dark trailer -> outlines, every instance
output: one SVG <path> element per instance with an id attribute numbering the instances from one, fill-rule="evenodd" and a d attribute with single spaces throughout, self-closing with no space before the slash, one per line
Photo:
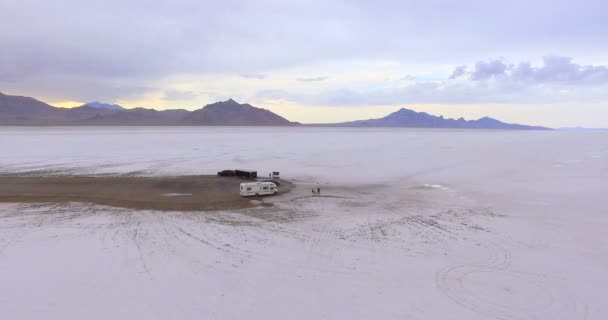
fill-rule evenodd
<path id="1" fill-rule="evenodd" d="M 235 169 L 235 176 L 240 177 L 242 177 L 248 179 L 256 179 L 257 177 L 257 171 L 249 170 L 241 170 L 237 169 L 236 171 Z"/>

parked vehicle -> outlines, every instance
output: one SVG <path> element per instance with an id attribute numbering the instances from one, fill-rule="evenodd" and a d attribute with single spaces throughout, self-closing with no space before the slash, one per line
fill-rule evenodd
<path id="1" fill-rule="evenodd" d="M 278 195 L 278 189 L 275 183 L 271 182 L 249 182 L 245 183 L 240 183 L 240 195 L 244 197 L 250 196 L 273 195 Z"/>
<path id="2" fill-rule="evenodd" d="M 269 182 L 273 183 L 278 187 L 282 186 L 281 185 L 280 181 L 276 179 L 262 178 L 257 178 L 256 181 L 261 182 Z"/>
<path id="3" fill-rule="evenodd" d="M 235 171 L 233 170 L 224 170 L 217 173 L 218 176 L 226 177 L 230 177 L 235 176 Z"/>
<path id="4" fill-rule="evenodd" d="M 238 177 L 240 177 L 248 179 L 253 179 L 257 178 L 257 171 L 253 170 L 248 170 L 238 169 L 236 170 L 235 171 L 235 175 Z"/>

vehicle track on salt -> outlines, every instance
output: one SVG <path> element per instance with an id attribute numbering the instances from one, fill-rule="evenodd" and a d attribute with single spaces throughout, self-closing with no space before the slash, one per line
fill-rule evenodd
<path id="1" fill-rule="evenodd" d="M 368 263 L 376 249 L 389 250 L 395 249 L 405 255 L 438 255 L 448 251 L 448 242 L 461 240 L 461 233 L 486 231 L 472 217 L 478 215 L 477 209 L 455 206 L 448 210 L 438 210 L 432 207 L 408 207 L 400 197 L 390 198 L 380 194 L 330 195 L 321 197 L 297 197 L 278 202 L 275 208 L 244 209 L 231 212 L 216 212 L 194 213 L 137 211 L 85 204 L 32 204 L 16 206 L 13 213 L 5 214 L 19 224 L 33 228 L 56 226 L 74 229 L 73 234 L 93 232 L 109 251 L 119 245 L 132 248 L 141 270 L 147 277 L 154 278 L 156 258 L 161 255 L 184 260 L 197 272 L 204 270 L 219 270 L 230 273 L 250 265 L 284 266 L 276 269 L 280 273 L 298 273 L 319 278 L 336 276 L 351 279 L 354 283 L 366 281 L 363 274 L 372 275 L 381 270 L 381 266 Z M 509 265 L 509 254 L 496 254 L 487 265 L 469 264 L 456 266 L 437 272 L 436 287 L 455 303 L 478 313 L 500 319 L 529 319 L 510 312 L 498 303 L 484 300 L 483 296 L 458 283 L 465 283 L 472 275 L 482 272 L 505 272 Z M 283 241 L 300 242 L 305 254 L 284 258 L 276 248 Z M 85 221 L 92 216 L 110 217 L 107 221 L 98 224 Z M 208 260 L 203 260 L 197 252 L 200 245 L 208 249 Z M 353 212 L 345 211 L 344 200 L 357 209 Z M 9 246 L 13 240 L 2 237 L 0 245 Z M 350 250 L 357 253 L 345 260 L 344 250 Z M 551 298 L 545 305 L 553 307 L 557 298 Z M 245 284 L 253 287 L 255 282 Z M 571 308 L 561 311 L 571 312 Z M 487 250 L 495 247 L 483 247 Z"/>
<path id="2" fill-rule="evenodd" d="M 439 270 L 436 274 L 435 280 L 437 288 L 449 299 L 461 306 L 485 317 L 502 320 L 563 319 L 588 319 L 588 306 L 583 302 L 579 301 L 569 293 L 552 287 L 546 276 L 538 274 L 517 271 L 512 268 L 512 252 L 505 246 L 493 241 L 486 241 L 478 245 L 486 251 L 488 258 L 482 261 L 455 265 Z"/>

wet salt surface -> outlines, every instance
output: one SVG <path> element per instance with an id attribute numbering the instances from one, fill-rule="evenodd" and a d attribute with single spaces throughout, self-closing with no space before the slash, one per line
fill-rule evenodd
<path id="1" fill-rule="evenodd" d="M 608 314 L 603 298 L 608 282 L 608 242 L 604 235 L 608 220 L 602 199 L 608 189 L 608 135 L 599 133 L 365 129 L 287 128 L 0 128 L 0 174 L 87 174 L 164 175 L 213 173 L 225 168 L 254 167 L 262 174 L 275 170 L 301 186 L 291 194 L 263 199 L 275 205 L 228 212 L 205 212 L 197 213 L 136 211 L 83 204 L 0 204 L 0 315 L 4 318 L 86 318 L 99 319 L 166 318 L 197 319 L 203 318 L 302 319 L 320 318 L 385 319 L 604 319 Z M 309 189 L 321 186 L 322 197 L 312 196 Z M 242 141 L 243 134 L 254 138 L 255 144 Z"/>

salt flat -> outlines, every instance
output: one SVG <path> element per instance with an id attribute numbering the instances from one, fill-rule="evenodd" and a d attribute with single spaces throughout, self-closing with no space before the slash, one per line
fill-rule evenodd
<path id="1" fill-rule="evenodd" d="M 0 204 L 0 319 L 122 319 L 145 318 L 221 319 L 605 319 L 608 315 L 604 299 L 608 286 L 608 206 L 604 200 L 608 189 L 608 137 L 607 133 L 316 128 L 34 128 L 0 127 L 0 174 L 186 175 L 212 173 L 225 168 L 254 168 L 263 173 L 275 170 L 299 184 L 294 192 L 272 199 L 274 206 L 221 212 L 176 212 L 138 211 L 78 203 L 58 204 Z M 321 186 L 323 197 L 311 197 L 309 188 Z"/>

